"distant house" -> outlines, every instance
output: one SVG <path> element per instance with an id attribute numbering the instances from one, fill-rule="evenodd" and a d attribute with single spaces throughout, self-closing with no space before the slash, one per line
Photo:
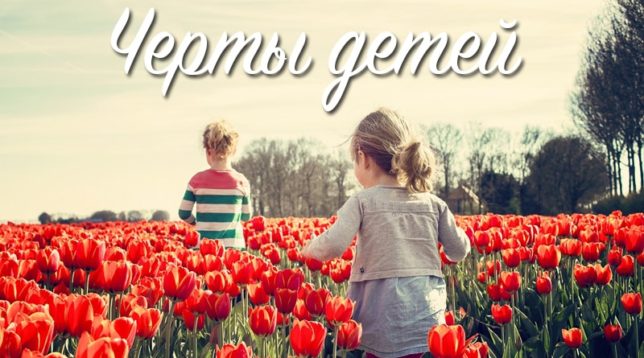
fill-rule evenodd
<path id="1" fill-rule="evenodd" d="M 479 214 L 486 211 L 485 204 L 468 186 L 461 184 L 458 187 L 451 189 L 445 201 L 448 205 L 451 211 L 458 214 Z"/>

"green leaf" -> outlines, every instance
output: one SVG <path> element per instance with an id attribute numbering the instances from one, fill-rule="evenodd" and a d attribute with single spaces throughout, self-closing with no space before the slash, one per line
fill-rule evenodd
<path id="1" fill-rule="evenodd" d="M 568 346 L 566 346 L 563 342 L 559 342 L 556 346 L 551 358 L 557 358 L 565 356 L 570 350 Z"/>

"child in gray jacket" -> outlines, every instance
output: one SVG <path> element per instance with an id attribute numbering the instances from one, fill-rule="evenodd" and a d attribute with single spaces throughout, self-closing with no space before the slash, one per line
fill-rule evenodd
<path id="1" fill-rule="evenodd" d="M 470 251 L 470 242 L 464 231 L 457 227 L 453 216 L 444 201 L 429 192 L 433 160 L 430 150 L 417 139 L 405 120 L 394 112 L 386 109 L 381 109 L 370 114 L 361 121 L 352 136 L 351 145 L 355 176 L 365 189 L 351 197 L 338 211 L 337 220 L 327 231 L 310 241 L 302 252 L 303 256 L 326 260 L 342 255 L 358 232 L 356 253 L 349 282 L 348 296 L 355 301 L 354 319 L 363 325 L 361 349 L 367 351 L 367 357 L 393 358 L 402 357 L 419 357 L 427 350 L 427 333 L 432 326 L 443 323 L 446 304 L 446 287 L 442 272 L 438 243 L 443 245 L 444 251 L 451 261 L 462 261 Z"/>

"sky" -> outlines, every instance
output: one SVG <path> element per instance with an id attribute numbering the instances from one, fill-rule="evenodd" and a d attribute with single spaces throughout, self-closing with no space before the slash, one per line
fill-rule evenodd
<path id="1" fill-rule="evenodd" d="M 452 123 L 465 129 L 470 121 L 516 133 L 527 125 L 537 125 L 560 133 L 572 130 L 568 98 L 574 84 L 589 27 L 607 4 L 600 0 L 534 1 L 310 1 L 92 1 L 70 0 L 54 3 L 31 0 L 3 0 L 0 4 L 0 221 L 34 221 L 41 212 L 88 215 L 97 210 L 168 210 L 174 218 L 188 179 L 207 165 L 200 143 L 201 131 L 210 120 L 226 119 L 240 132 L 240 153 L 248 142 L 263 137 L 286 139 L 305 137 L 321 141 L 324 150 L 337 150 L 363 116 L 382 106 L 393 108 L 411 121 L 426 125 L 441 122 Z M 327 66 L 329 54 L 337 40 L 347 31 L 365 31 L 371 40 L 380 32 L 391 31 L 401 40 L 410 32 L 448 33 L 452 42 L 468 30 L 478 33 L 484 41 L 495 31 L 501 36 L 501 45 L 507 36 L 499 27 L 500 19 L 518 21 L 519 44 L 515 53 L 525 61 L 521 70 L 513 76 L 433 76 L 425 66 L 415 77 L 407 73 L 400 76 L 378 77 L 367 74 L 354 79 L 339 108 L 331 114 L 324 111 L 321 104 L 323 92 L 334 78 Z M 125 58 L 112 51 L 110 39 L 114 27 L 124 8 L 131 8 L 131 25 L 124 37 L 124 45 L 132 39 L 149 8 L 156 8 L 156 21 L 150 35 L 167 30 L 180 41 L 187 32 L 204 32 L 214 45 L 223 32 L 263 33 L 266 40 L 277 31 L 288 53 L 301 32 L 307 33 L 308 45 L 305 53 L 314 59 L 313 67 L 305 76 L 295 77 L 285 71 L 277 77 L 248 77 L 240 67 L 228 78 L 221 71 L 212 76 L 190 78 L 179 75 L 168 97 L 161 96 L 162 78 L 148 74 L 140 57 L 129 76 L 124 73 Z"/>

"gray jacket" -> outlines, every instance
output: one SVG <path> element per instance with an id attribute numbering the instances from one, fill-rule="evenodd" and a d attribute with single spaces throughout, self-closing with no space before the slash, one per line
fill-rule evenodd
<path id="1" fill-rule="evenodd" d="M 395 277 L 423 276 L 430 275 L 442 277 L 441 261 L 438 249 L 438 242 L 442 243 L 446 255 L 453 261 L 460 261 L 466 257 L 470 250 L 470 242 L 464 231 L 456 226 L 454 217 L 444 201 L 430 193 L 409 193 L 405 188 L 390 186 L 378 185 L 362 191 L 353 196 L 338 210 L 336 222 L 322 234 L 310 241 L 302 251 L 302 255 L 320 260 L 327 260 L 341 255 L 351 243 L 354 236 L 358 233 L 356 253 L 349 282 L 355 282 Z"/>

